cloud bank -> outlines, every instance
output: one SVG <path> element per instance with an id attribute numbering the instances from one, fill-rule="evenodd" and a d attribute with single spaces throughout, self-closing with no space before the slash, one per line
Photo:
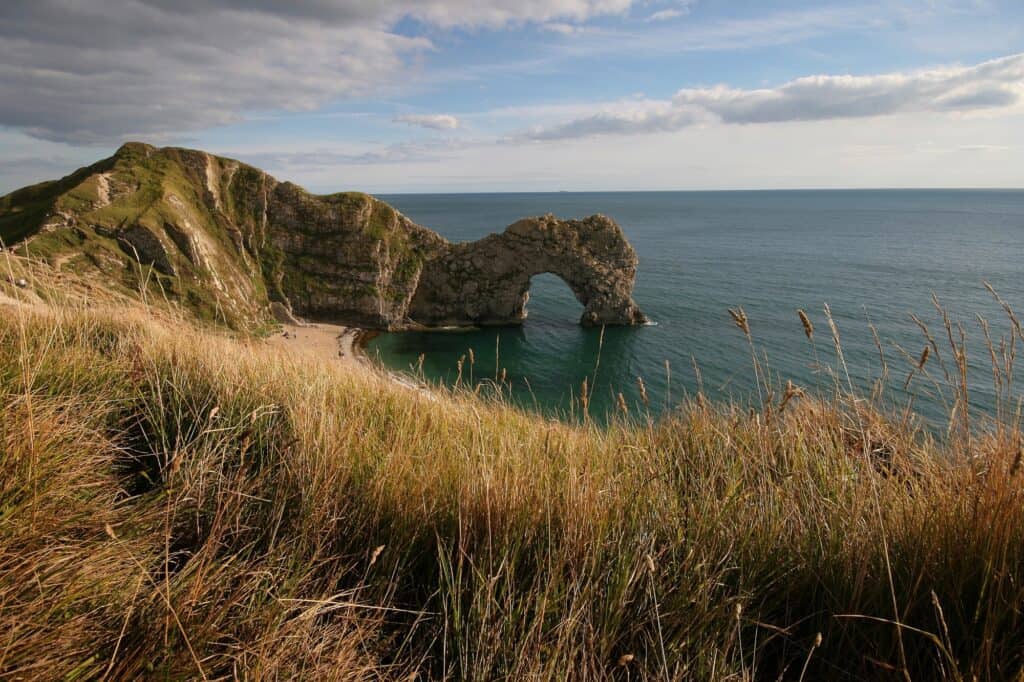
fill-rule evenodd
<path id="1" fill-rule="evenodd" d="M 797 79 L 776 88 L 744 90 L 721 86 L 712 88 L 684 89 L 677 92 L 670 102 L 645 102 L 600 106 L 597 111 L 558 124 L 533 128 L 514 137 L 520 139 L 545 140 L 571 139 L 605 135 L 622 135 L 677 131 L 699 123 L 749 124 L 873 117 L 916 112 L 967 113 L 1008 109 L 1024 103 L 1024 57 L 1024 53 L 987 61 L 973 66 L 957 66 L 910 72 L 863 76 L 814 76 Z"/>
<path id="2" fill-rule="evenodd" d="M 635 0 L 371 0 L 307 0 L 300 2 L 261 0 L 6 0 L 0 4 L 0 124 L 44 139 L 80 144 L 109 144 L 133 135 L 153 139 L 234 122 L 248 112 L 313 110 L 335 99 L 378 93 L 407 68 L 410 59 L 434 48 L 429 39 L 400 34 L 392 27 L 405 20 L 437 28 L 489 28 L 556 21 L 581 23 L 595 16 L 626 12 Z"/>
<path id="3" fill-rule="evenodd" d="M 433 115 L 405 115 L 397 117 L 393 120 L 396 122 L 433 130 L 453 130 L 457 129 L 461 126 L 461 122 L 456 116 L 440 114 Z"/>

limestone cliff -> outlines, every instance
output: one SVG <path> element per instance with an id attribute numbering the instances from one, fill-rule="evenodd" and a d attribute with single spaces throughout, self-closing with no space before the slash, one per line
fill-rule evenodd
<path id="1" fill-rule="evenodd" d="M 579 221 L 561 221 L 550 215 L 522 220 L 508 227 L 503 234 L 491 235 L 475 242 L 450 245 L 426 263 L 409 311 L 409 319 L 428 326 L 447 325 L 488 325 L 513 323 L 525 319 L 530 277 L 542 273 L 553 273 L 565 281 L 584 307 L 581 323 L 590 325 L 643 323 L 645 318 L 631 298 L 637 265 L 637 256 L 618 225 L 609 218 L 598 215 Z"/>
<path id="2" fill-rule="evenodd" d="M 113 156 L 62 179 L 25 188 L 0 199 L 0 240 L 57 267 L 95 274 L 108 286 L 173 301 L 199 316 L 235 327 L 253 327 L 268 319 L 272 302 L 303 317 L 351 323 L 380 329 L 467 324 L 516 324 L 525 317 L 530 276 L 549 271 L 565 279 L 584 307 L 583 324 L 637 324 L 645 319 L 631 298 L 638 258 L 613 220 L 598 215 L 581 221 L 560 221 L 551 216 L 522 220 L 501 233 L 472 243 L 452 244 L 379 200 L 358 192 L 316 196 L 243 163 L 198 151 L 128 143 Z"/>

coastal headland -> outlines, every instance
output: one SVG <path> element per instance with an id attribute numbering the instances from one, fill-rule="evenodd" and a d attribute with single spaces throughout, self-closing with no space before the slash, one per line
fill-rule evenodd
<path id="1" fill-rule="evenodd" d="M 200 151 L 127 142 L 114 155 L 59 180 L 24 188 L 0 199 L 0 238 L 18 253 L 43 259 L 59 268 L 95 276 L 124 293 L 168 300 L 203 319 L 237 329 L 252 329 L 275 319 L 286 323 L 301 320 L 379 330 L 460 326 L 520 324 L 525 317 L 531 276 L 550 271 L 565 280 L 583 306 L 582 325 L 634 325 L 647 321 L 632 297 L 638 257 L 616 222 L 600 214 L 580 220 L 561 220 L 551 215 L 522 219 L 503 231 L 475 242 L 454 244 L 372 196 L 354 192 L 318 196 L 242 163 Z"/>

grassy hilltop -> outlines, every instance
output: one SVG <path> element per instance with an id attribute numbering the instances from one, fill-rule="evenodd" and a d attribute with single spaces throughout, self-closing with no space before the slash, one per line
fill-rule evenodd
<path id="1" fill-rule="evenodd" d="M 322 318 L 340 317 L 385 328 L 397 315 L 391 310 L 410 300 L 425 254 L 445 242 L 438 235 L 414 223 L 382 201 L 356 191 L 316 196 L 291 183 L 281 182 L 252 166 L 197 150 L 153 147 L 142 143 L 126 143 L 112 156 L 59 180 L 41 183 L 0 197 L 0 241 L 23 255 L 41 259 L 58 270 L 88 277 L 130 297 L 163 300 L 206 322 L 242 330 L 256 330 L 272 318 L 268 305 L 274 301 L 302 314 Z"/>
<path id="2" fill-rule="evenodd" d="M 934 438 L 907 419 L 886 419 L 871 398 L 842 390 L 819 400 L 778 388 L 757 412 L 709 402 L 699 394 L 657 423 L 641 413 L 621 414 L 608 428 L 552 422 L 467 391 L 425 393 L 393 382 L 373 368 L 303 359 L 242 335 L 199 326 L 181 307 L 143 306 L 82 276 L 2 253 L 5 275 L 0 278 L 0 628 L 0 675 L 14 679 L 780 679 L 1018 679 L 1024 652 L 1024 497 L 1020 429 L 1012 411 L 1003 421 L 967 423 L 954 398 L 949 435 Z M 953 397 L 964 349 L 935 345 L 918 372 L 947 370 Z M 1013 344 L 993 356 L 1001 386 L 1012 376 Z"/>

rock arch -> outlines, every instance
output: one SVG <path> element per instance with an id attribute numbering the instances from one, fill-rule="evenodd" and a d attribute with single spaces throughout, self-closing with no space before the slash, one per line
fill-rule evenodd
<path id="1" fill-rule="evenodd" d="M 562 221 L 550 215 L 517 221 L 500 234 L 491 235 L 475 242 L 448 245 L 424 264 L 408 313 L 411 322 L 430 327 L 453 325 L 497 325 L 520 324 L 525 317 L 531 276 L 551 272 L 566 282 L 584 308 L 581 325 L 633 325 L 645 322 L 646 318 L 632 299 L 632 294 L 638 259 L 616 222 L 599 214 L 582 220 Z"/>

